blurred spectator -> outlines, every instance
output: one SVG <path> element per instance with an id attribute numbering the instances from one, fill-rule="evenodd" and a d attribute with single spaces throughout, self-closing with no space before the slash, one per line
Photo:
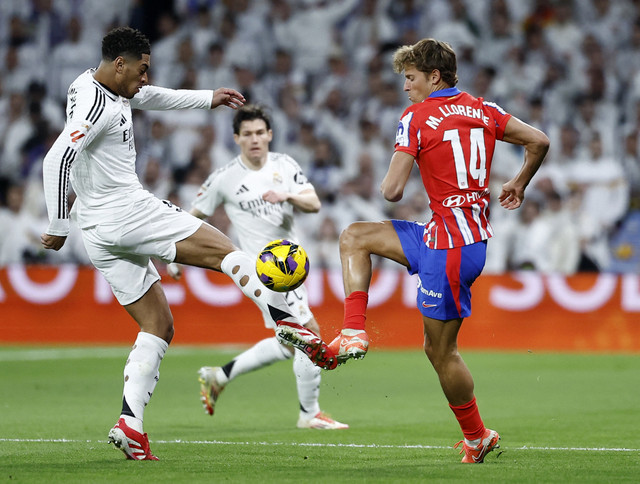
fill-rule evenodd
<path id="1" fill-rule="evenodd" d="M 314 186 L 319 197 L 323 204 L 327 202 L 330 204 L 334 202 L 343 178 L 342 173 L 341 161 L 331 141 L 327 137 L 316 139 L 311 165 L 307 172 L 308 179 Z"/>
<path id="2" fill-rule="evenodd" d="M 307 251 L 310 258 L 313 262 L 314 267 L 333 270 L 341 270 L 341 264 L 339 254 L 339 237 L 340 233 L 337 227 L 335 220 L 329 216 L 324 216 L 317 229 L 317 232 L 313 234 L 313 241 L 305 241 L 304 246 L 309 248 Z"/>
<path id="3" fill-rule="evenodd" d="M 234 81 L 234 76 L 230 66 L 225 63 L 224 50 L 222 44 L 216 42 L 210 44 L 203 62 L 200 63 L 199 68 L 198 82 L 197 89 L 212 89 L 218 86 L 231 86 Z"/>
<path id="4" fill-rule="evenodd" d="M 44 251 L 40 243 L 40 235 L 47 227 L 49 223 L 45 220 L 38 220 L 23 209 L 24 193 L 24 187 L 20 184 L 10 183 L 6 191 L 5 206 L 0 208 L 0 225 L 2 229 L 0 233 L 0 266 L 22 263 L 44 261 Z"/>
<path id="5" fill-rule="evenodd" d="M 588 216 L 592 221 L 594 228 L 589 237 L 585 237 L 585 252 L 601 271 L 607 269 L 609 262 L 609 251 L 607 234 L 611 233 L 627 211 L 629 200 L 629 184 L 621 164 L 613 158 L 603 154 L 602 143 L 597 132 L 590 141 L 588 155 L 573 164 L 568 174 L 568 183 L 572 188 L 575 199 L 575 210 L 581 218 Z"/>
<path id="6" fill-rule="evenodd" d="M 579 50 L 583 39 L 584 32 L 577 23 L 575 19 L 575 15 L 577 11 L 572 0 L 560 0 L 555 3 L 552 20 L 545 26 L 545 36 L 550 47 L 558 56 L 567 58 Z"/>
<path id="7" fill-rule="evenodd" d="M 625 177 L 629 184 L 630 192 L 630 197 L 629 208 L 632 210 L 640 210 L 640 138 L 638 130 L 634 130 L 625 136 L 624 141 L 624 148 L 622 158 L 622 163 Z"/>
<path id="8" fill-rule="evenodd" d="M 358 0 L 344 0 L 340 2 L 329 2 L 318 0 L 301 0 L 297 5 L 297 9 L 287 21 L 286 29 L 290 35 L 291 45 L 296 46 L 294 54 L 296 65 L 312 76 L 316 77 L 322 74 L 326 66 L 326 62 L 336 41 L 336 26 L 358 5 Z"/>
<path id="9" fill-rule="evenodd" d="M 53 97 L 61 103 L 65 101 L 69 85 L 83 72 L 90 66 L 98 65 L 100 58 L 100 53 L 96 51 L 95 44 L 83 40 L 82 33 L 84 27 L 79 17 L 75 16 L 68 21 L 66 26 L 67 38 L 59 44 L 52 50 L 49 65 L 49 72 L 51 81 L 47 87 Z"/>
<path id="10" fill-rule="evenodd" d="M 20 179 L 21 167 L 22 148 L 25 143 L 32 135 L 34 129 L 25 97 L 21 92 L 15 92 L 9 95 L 9 103 L 7 107 L 7 111 L 0 120 L 0 176 L 5 176 L 17 181 Z"/>

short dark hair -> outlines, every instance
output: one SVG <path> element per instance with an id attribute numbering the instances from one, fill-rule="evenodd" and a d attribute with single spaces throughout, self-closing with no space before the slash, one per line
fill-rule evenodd
<path id="1" fill-rule="evenodd" d="M 151 50 L 149 40 L 144 34 L 137 30 L 129 27 L 117 27 L 108 32 L 104 37 L 102 41 L 102 59 L 106 61 L 113 61 L 119 56 L 128 57 L 137 59 L 141 58 L 143 54 L 150 54 Z"/>
<path id="2" fill-rule="evenodd" d="M 437 40 L 430 38 L 420 40 L 417 44 L 407 45 L 398 48 L 393 57 L 393 67 L 396 73 L 401 73 L 409 66 L 413 66 L 419 71 L 429 74 L 436 69 L 440 71 L 442 80 L 450 86 L 454 86 L 458 83 L 456 54 L 451 45 L 446 42 Z"/>
<path id="3" fill-rule="evenodd" d="M 241 107 L 234 116 L 233 123 L 233 133 L 237 135 L 240 133 L 240 127 L 242 122 L 255 120 L 257 119 L 261 119 L 265 122 L 267 130 L 271 130 L 271 120 L 265 109 L 262 106 L 249 104 Z"/>

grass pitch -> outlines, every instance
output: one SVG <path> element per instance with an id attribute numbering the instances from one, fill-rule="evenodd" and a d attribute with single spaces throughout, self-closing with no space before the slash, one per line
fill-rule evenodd
<path id="1" fill-rule="evenodd" d="M 196 371 L 200 366 L 224 364 L 238 352 L 211 348 L 171 347 L 162 364 L 161 378 L 145 416 L 145 428 L 160 462 L 132 462 L 106 444 L 107 433 L 118 417 L 121 403 L 122 371 L 129 348 L 27 348 L 0 346 L 0 482 L 94 483 L 105 482 L 233 482 L 484 482 L 544 483 L 551 482 L 640 482 L 640 358 L 636 355 L 570 355 L 523 353 L 462 353 L 474 375 L 478 400 L 485 424 L 501 432 L 501 449 L 488 455 L 483 465 L 463 465 L 452 445 L 462 437 L 425 356 L 419 351 L 371 351 L 363 361 L 354 361 L 322 375 L 321 406 L 336 419 L 349 423 L 352 428 L 341 431 L 296 430 L 298 407 L 291 362 L 282 362 L 234 380 L 220 397 L 214 418 L 204 414 L 199 401 Z"/>

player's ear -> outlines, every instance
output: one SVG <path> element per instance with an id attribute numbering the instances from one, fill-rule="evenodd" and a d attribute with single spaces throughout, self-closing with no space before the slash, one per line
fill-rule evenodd
<path id="1" fill-rule="evenodd" d="M 125 60 L 123 56 L 119 56 L 113 61 L 114 63 L 115 69 L 117 73 L 122 73 L 123 69 L 124 71 Z"/>
<path id="2" fill-rule="evenodd" d="M 437 69 L 432 70 L 432 71 L 428 77 L 429 81 L 434 84 L 438 84 L 440 82 L 441 78 L 441 74 L 439 70 Z"/>
<path id="3" fill-rule="evenodd" d="M 233 136 L 234 141 L 238 146 L 239 144 L 239 135 L 234 133 Z"/>
<path id="4" fill-rule="evenodd" d="M 273 132 L 270 128 L 268 131 L 268 141 L 271 142 L 273 138 Z"/>

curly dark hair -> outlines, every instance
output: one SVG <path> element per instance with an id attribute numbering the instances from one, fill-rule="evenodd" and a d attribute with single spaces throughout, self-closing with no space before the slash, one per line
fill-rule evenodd
<path id="1" fill-rule="evenodd" d="M 271 120 L 264 107 L 257 105 L 248 104 L 240 108 L 235 115 L 233 121 L 233 130 L 234 134 L 239 134 L 241 123 L 245 121 L 251 121 L 257 119 L 261 119 L 265 122 L 267 130 L 271 130 Z"/>
<path id="2" fill-rule="evenodd" d="M 102 41 L 102 59 L 106 61 L 113 61 L 119 56 L 128 57 L 137 59 L 141 58 L 143 54 L 150 54 L 151 50 L 149 40 L 144 34 L 137 30 L 129 27 L 117 27 L 108 32 L 104 37 Z"/>

